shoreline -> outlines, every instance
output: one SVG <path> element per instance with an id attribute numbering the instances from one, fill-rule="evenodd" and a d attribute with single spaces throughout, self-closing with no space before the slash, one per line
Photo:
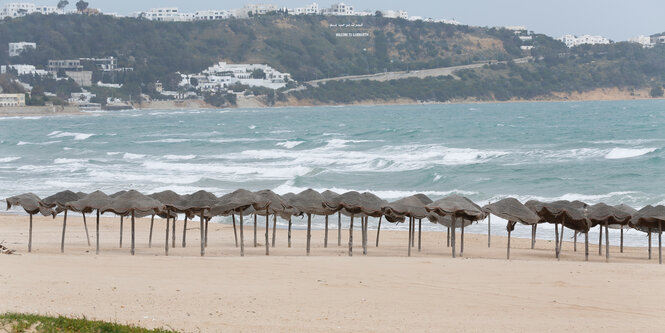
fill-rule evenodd
<path id="1" fill-rule="evenodd" d="M 494 104 L 525 103 L 581 102 L 643 101 L 650 100 L 665 100 L 665 98 L 651 98 L 646 89 L 639 90 L 639 95 L 629 96 L 630 91 L 613 88 L 609 88 L 580 93 L 553 93 L 554 97 L 537 98 L 528 100 L 516 99 L 506 101 L 490 100 L 477 100 L 473 98 L 443 102 L 422 102 L 404 98 L 393 100 L 372 100 L 355 102 L 346 104 L 342 103 L 319 103 L 303 100 L 295 100 L 288 102 L 279 102 L 272 106 L 265 105 L 259 98 L 246 98 L 240 106 L 222 108 L 212 106 L 198 100 L 148 102 L 145 106 L 134 105 L 136 111 L 172 110 L 213 109 L 237 109 L 307 107 L 331 107 L 354 106 L 388 106 L 411 105 L 471 105 Z M 0 117 L 30 117 L 53 116 L 91 115 L 97 112 L 90 112 L 82 111 L 77 107 L 73 106 L 61 107 L 54 107 L 46 106 L 44 107 L 0 108 Z M 103 112 L 114 112 L 108 111 L 99 110 Z"/>

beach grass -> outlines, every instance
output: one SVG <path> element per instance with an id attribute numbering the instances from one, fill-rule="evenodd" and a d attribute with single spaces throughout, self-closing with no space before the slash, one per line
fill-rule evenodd
<path id="1" fill-rule="evenodd" d="M 56 317 L 28 314 L 10 313 L 0 314 L 0 332 L 9 332 L 13 333 L 32 332 L 44 333 L 59 332 L 96 333 L 159 333 L 176 332 L 171 330 L 159 329 L 152 330 L 138 327 L 100 321 L 95 321 L 84 318 L 78 318 L 74 319 L 61 316 Z"/>

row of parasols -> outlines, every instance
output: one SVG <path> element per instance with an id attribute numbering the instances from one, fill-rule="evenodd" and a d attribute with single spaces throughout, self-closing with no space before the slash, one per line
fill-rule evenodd
<path id="1" fill-rule="evenodd" d="M 148 247 L 152 246 L 154 216 L 166 219 L 165 255 L 169 250 L 169 235 L 171 231 L 171 247 L 176 247 L 176 221 L 181 213 L 184 217 L 182 247 L 186 247 L 187 220 L 199 219 L 201 256 L 204 256 L 208 241 L 208 224 L 214 216 L 232 216 L 236 247 L 240 247 L 240 254 L 244 257 L 244 217 L 254 215 L 254 246 L 257 246 L 257 216 L 265 217 L 265 249 L 268 256 L 271 242 L 269 238 L 270 220 L 272 215 L 272 247 L 275 245 L 276 224 L 278 217 L 288 221 L 288 246 L 291 247 L 292 216 L 307 216 L 307 240 L 306 253 L 310 255 L 312 215 L 325 216 L 324 248 L 328 246 L 329 218 L 337 214 L 337 244 L 341 247 L 342 215 L 349 216 L 349 232 L 348 255 L 353 255 L 354 218 L 360 219 L 362 252 L 367 255 L 369 217 L 378 219 L 376 238 L 377 248 L 383 219 L 391 223 L 408 223 L 408 256 L 416 244 L 416 221 L 418 226 L 418 251 L 421 249 L 422 219 L 446 227 L 447 246 L 451 248 L 452 257 L 456 257 L 456 229 L 461 229 L 459 254 L 463 255 L 465 226 L 488 218 L 488 247 L 491 246 L 491 214 L 507 220 L 508 245 L 506 258 L 510 258 L 510 237 L 517 224 L 532 226 L 531 249 L 535 247 L 537 225 L 543 223 L 555 224 L 555 256 L 559 259 L 563 241 L 564 227 L 573 230 L 576 250 L 578 235 L 585 234 L 585 260 L 589 255 L 589 230 L 600 225 L 599 256 L 602 250 L 603 228 L 605 232 L 606 258 L 609 262 L 609 228 L 621 229 L 620 251 L 623 252 L 623 236 L 625 228 L 633 228 L 648 234 L 648 254 L 651 259 L 651 235 L 657 232 L 659 247 L 659 262 L 662 263 L 662 229 L 665 222 L 665 206 L 647 206 L 638 211 L 626 205 L 611 206 L 603 203 L 591 205 L 578 201 L 557 201 L 548 203 L 532 200 L 524 204 L 511 197 L 481 207 L 464 196 L 450 195 L 434 202 L 424 194 L 413 195 L 393 202 L 388 202 L 371 193 L 350 192 L 339 194 L 332 191 L 319 192 L 309 189 L 297 194 L 279 195 L 270 190 L 254 192 L 241 189 L 220 197 L 206 191 L 183 195 L 168 191 L 145 195 L 135 190 L 123 191 L 110 195 L 98 191 L 90 193 L 63 191 L 43 199 L 31 192 L 6 199 L 7 209 L 20 205 L 30 216 L 28 251 L 32 250 L 33 215 L 56 216 L 64 212 L 61 251 L 64 252 L 68 211 L 82 213 L 87 239 L 90 246 L 86 215 L 96 213 L 96 253 L 99 253 L 99 219 L 101 214 L 110 213 L 120 216 L 120 248 L 122 244 L 124 218 L 131 218 L 131 254 L 135 255 L 135 218 L 151 216 Z M 236 228 L 237 219 L 240 227 Z"/>

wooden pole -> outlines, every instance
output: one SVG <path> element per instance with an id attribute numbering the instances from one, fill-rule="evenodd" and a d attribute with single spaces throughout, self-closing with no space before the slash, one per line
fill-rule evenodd
<path id="1" fill-rule="evenodd" d="M 291 238 L 292 220 L 292 216 L 289 217 L 288 226 L 288 248 L 291 248 Z"/>
<path id="2" fill-rule="evenodd" d="M 341 228 L 342 230 L 341 221 L 341 212 L 338 212 L 338 246 L 341 246 Z"/>
<path id="3" fill-rule="evenodd" d="M 174 218 L 172 222 L 172 243 L 171 247 L 174 248 L 176 247 L 176 218 Z M 187 213 L 185 213 L 185 224 L 187 220 Z"/>
<path id="4" fill-rule="evenodd" d="M 623 226 L 621 226 L 620 233 L 620 253 L 623 253 L 624 235 L 624 230 Z"/>
<path id="5" fill-rule="evenodd" d="M 208 243 L 208 236 L 209 224 L 210 220 L 209 218 L 205 218 L 205 246 L 207 249 Z"/>
<path id="6" fill-rule="evenodd" d="M 99 219 L 100 213 L 99 209 L 97 209 L 96 222 L 96 253 L 98 256 L 99 252 L 99 233 L 100 235 L 99 228 Z"/>
<path id="7" fill-rule="evenodd" d="M 511 240 L 511 230 L 510 226 L 511 222 L 509 220 L 508 224 L 509 224 L 508 230 L 508 234 L 507 251 L 507 260 L 511 259 L 510 258 L 510 254 Z"/>
<path id="8" fill-rule="evenodd" d="M 182 245 L 182 248 L 186 248 L 186 236 L 188 220 L 187 214 L 185 214 L 185 217 L 183 227 Z M 174 229 L 174 234 L 175 232 L 175 227 Z"/>
<path id="9" fill-rule="evenodd" d="M 235 214 L 232 214 L 232 218 L 234 233 L 235 243 L 236 249 L 238 246 L 238 236 L 236 226 Z"/>
<path id="10" fill-rule="evenodd" d="M 311 237 L 311 214 L 308 214 L 307 234 L 307 254 L 309 257 L 310 253 Z"/>
<path id="11" fill-rule="evenodd" d="M 652 231 L 651 228 L 648 228 L 648 259 L 651 260 L 652 256 L 652 234 L 651 236 Z"/>
<path id="12" fill-rule="evenodd" d="M 269 256 L 269 248 L 270 244 L 269 239 L 269 229 L 270 231 L 269 224 L 269 213 L 267 209 L 266 210 L 265 230 L 265 251 L 266 249 L 265 255 L 268 256 Z"/>
<path id="13" fill-rule="evenodd" d="M 348 252 L 350 257 L 353 253 L 353 230 L 354 214 L 351 214 L 350 220 L 349 235 L 349 244 L 348 242 L 349 250 Z"/>
<path id="14" fill-rule="evenodd" d="M 589 257 L 589 238 L 588 229 L 586 233 L 585 231 L 585 261 L 588 261 Z"/>
<path id="15" fill-rule="evenodd" d="M 67 216 L 68 210 L 65 210 L 64 212 L 63 225 L 62 235 L 61 246 L 61 253 L 64 253 L 65 232 L 66 228 Z"/>
<path id="16" fill-rule="evenodd" d="M 244 225 L 243 216 L 243 212 L 241 209 L 240 214 L 240 227 L 239 225 L 240 233 L 240 242 L 241 256 L 244 256 L 244 228 L 243 223 Z"/>
<path id="17" fill-rule="evenodd" d="M 609 240 L 609 233 L 608 222 L 606 219 L 605 224 L 605 234 L 606 252 L 606 262 L 609 262 L 610 255 L 609 250 L 609 245 L 610 247 Z"/>
<path id="18" fill-rule="evenodd" d="M 379 220 L 378 229 L 377 227 L 376 243 L 376 247 L 380 246 L 379 245 L 379 239 L 381 226 L 382 220 L 382 216 L 380 216 Z"/>
<path id="19" fill-rule="evenodd" d="M 555 223 L 555 256 L 558 260 L 559 256 L 559 236 L 558 227 L 558 223 Z"/>
<path id="20" fill-rule="evenodd" d="M 658 238 L 659 242 L 659 264 L 662 264 L 662 221 L 659 220 L 658 224 L 659 230 L 659 234 Z"/>
<path id="21" fill-rule="evenodd" d="M 598 252 L 599 256 L 602 255 L 602 244 L 603 230 L 602 225 L 599 224 L 599 250 Z"/>
<path id="22" fill-rule="evenodd" d="M 450 247 L 450 234 L 451 232 L 450 227 L 447 227 L 447 233 L 446 231 L 447 241 L 447 247 Z"/>
<path id="23" fill-rule="evenodd" d="M 168 256 L 169 246 L 169 225 L 170 213 L 167 209 L 166 227 L 166 231 L 165 248 L 165 255 Z"/>
<path id="24" fill-rule="evenodd" d="M 421 252 L 422 233 L 422 219 L 418 219 L 419 224 L 418 241 L 418 251 Z"/>
<path id="25" fill-rule="evenodd" d="M 154 224 L 154 220 L 155 214 L 152 214 L 151 219 L 150 229 L 149 236 L 149 248 L 151 248 L 152 242 L 153 230 Z"/>
<path id="26" fill-rule="evenodd" d="M 84 225 L 88 246 L 91 246 L 87 224 L 85 213 L 82 213 L 83 217 Z"/>
<path id="27" fill-rule="evenodd" d="M 574 252 L 577 252 L 577 239 L 578 233 L 576 230 L 574 233 Z"/>
<path id="28" fill-rule="evenodd" d="M 411 223 L 412 223 L 412 227 L 413 231 L 411 235 L 412 239 L 411 240 L 411 246 L 414 247 L 415 247 L 415 220 L 412 220 Z"/>
<path id="29" fill-rule="evenodd" d="M 136 212 L 132 211 L 131 220 L 131 254 L 132 256 L 135 255 L 135 213 Z"/>
<path id="30" fill-rule="evenodd" d="M 409 257 L 411 256 L 411 252 L 412 236 L 411 238 L 412 232 L 412 224 L 411 217 L 409 217 L 408 220 L 409 225 L 408 230 L 409 230 L 408 237 L 408 255 Z"/>
<path id="31" fill-rule="evenodd" d="M 531 245 L 531 249 L 533 249 L 535 248 L 535 244 L 537 229 L 537 224 L 533 224 L 532 227 L 532 234 Z"/>
<path id="32" fill-rule="evenodd" d="M 451 241 L 452 253 L 452 257 L 455 258 L 456 256 L 456 231 L 456 219 L 455 215 L 452 215 L 451 218 L 452 222 L 451 231 Z"/>
<path id="33" fill-rule="evenodd" d="M 328 239 L 328 235 L 329 219 L 328 215 L 325 215 L 325 227 L 324 244 L 324 248 L 327 248 Z"/>
<path id="34" fill-rule="evenodd" d="M 558 254 L 557 259 L 560 260 L 563 244 L 564 232 L 565 226 L 563 222 L 561 225 L 561 230 L 559 244 Z"/>
<path id="35" fill-rule="evenodd" d="M 120 231 L 119 244 L 119 248 L 122 248 L 123 244 L 123 230 L 124 220 L 124 216 L 121 215 L 120 224 Z"/>
<path id="36" fill-rule="evenodd" d="M 276 240 L 276 229 L 277 215 L 275 214 L 273 214 L 273 223 L 272 236 L 272 240 L 271 245 L 274 249 L 275 246 Z"/>
<path id="37" fill-rule="evenodd" d="M 364 234 L 363 241 L 363 255 L 366 255 L 367 253 L 368 233 L 368 225 L 369 217 L 367 216 L 364 217 L 363 232 L 363 236 Z"/>
<path id="38" fill-rule="evenodd" d="M 254 241 L 253 246 L 256 247 L 257 247 L 257 215 L 258 214 L 254 213 Z"/>
<path id="39" fill-rule="evenodd" d="M 205 254 L 205 226 L 204 211 L 202 208 L 200 215 L 200 237 L 201 248 L 200 255 L 203 257 Z"/>
<path id="40" fill-rule="evenodd" d="M 464 217 L 463 219 L 462 217 L 461 234 L 461 238 L 460 251 L 459 253 L 460 257 L 463 257 L 464 245 L 465 224 L 465 222 Z"/>
<path id="41" fill-rule="evenodd" d="M 488 214 L 488 248 L 492 247 L 491 246 L 491 214 Z"/>

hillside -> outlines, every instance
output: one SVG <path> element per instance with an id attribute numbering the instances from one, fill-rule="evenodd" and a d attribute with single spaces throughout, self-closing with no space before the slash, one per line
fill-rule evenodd
<path id="1" fill-rule="evenodd" d="M 297 81 L 306 81 L 326 77 L 374 73 L 392 70 L 430 68 L 471 63 L 475 61 L 505 59 L 522 56 L 519 51 L 509 45 L 515 37 L 502 35 L 494 30 L 436 23 L 428 23 L 373 17 L 267 16 L 244 20 L 234 19 L 215 21 L 178 23 L 83 15 L 49 16 L 31 15 L 27 17 L 0 22 L 0 46 L 5 49 L 10 41 L 32 41 L 38 44 L 38 49 L 17 59 L 9 59 L 6 52 L 0 52 L 0 63 L 25 63 L 43 66 L 51 59 L 116 56 L 121 66 L 134 67 L 139 80 L 145 83 L 159 79 L 168 84 L 168 76 L 176 71 L 195 73 L 219 61 L 238 63 L 266 63 L 281 71 L 290 72 Z M 337 37 L 336 33 L 347 34 L 367 34 L 367 37 Z"/>

